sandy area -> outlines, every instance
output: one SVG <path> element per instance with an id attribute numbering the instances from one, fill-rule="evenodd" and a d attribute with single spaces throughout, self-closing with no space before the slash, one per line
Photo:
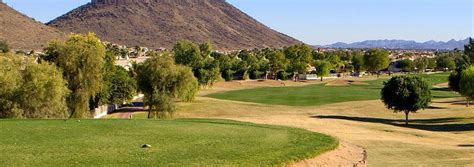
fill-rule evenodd
<path id="1" fill-rule="evenodd" d="M 345 142 L 341 142 L 339 146 L 336 150 L 325 153 L 317 157 L 299 162 L 289 166 L 290 167 L 330 167 L 334 166 L 355 167 L 363 167 L 367 166 L 367 154 L 365 150 L 361 147 Z"/>

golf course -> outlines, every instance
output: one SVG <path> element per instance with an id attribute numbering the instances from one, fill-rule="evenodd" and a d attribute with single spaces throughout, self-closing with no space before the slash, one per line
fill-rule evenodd
<path id="1" fill-rule="evenodd" d="M 364 148 L 367 152 L 368 166 L 379 166 L 383 165 L 396 166 L 466 166 L 473 165 L 474 148 L 474 122 L 473 109 L 466 108 L 464 100 L 457 94 L 448 90 L 446 86 L 448 73 L 439 73 L 441 74 L 422 75 L 432 86 L 433 101 L 430 107 L 417 113 L 411 114 L 410 126 L 404 125 L 404 115 L 386 109 L 380 98 L 380 85 L 387 77 L 378 79 L 374 77 L 355 79 L 351 78 L 352 82 L 366 83 L 366 84 L 338 86 L 327 86 L 335 82 L 339 83 L 345 79 L 330 80 L 323 83 L 295 83 L 287 82 L 285 86 L 276 86 L 275 81 L 241 81 L 237 84 L 230 82 L 217 84 L 213 89 L 202 90 L 200 97 L 193 103 L 179 103 L 178 108 L 178 117 L 185 118 L 206 118 L 227 119 L 265 124 L 280 125 L 304 129 L 325 134 L 336 137 L 340 143 L 349 143 Z M 133 119 L 146 119 L 146 112 L 140 112 L 133 114 Z M 334 165 L 330 160 L 325 165 Z M 344 96 L 352 96 L 352 98 L 341 98 Z M 294 99 L 310 99 L 308 101 Z M 361 90 L 358 94 L 357 90 Z"/>
<path id="2" fill-rule="evenodd" d="M 394 166 L 466 166 L 474 164 L 474 145 L 474 117 L 470 108 L 466 108 L 464 101 L 459 95 L 446 89 L 447 73 L 420 75 L 432 85 L 433 102 L 430 108 L 411 115 L 411 123 L 408 127 L 403 124 L 403 114 L 396 114 L 386 108 L 380 100 L 380 89 L 389 76 L 329 80 L 322 82 L 299 82 L 285 81 L 284 86 L 277 81 L 238 81 L 217 83 L 213 88 L 203 89 L 193 103 L 177 103 L 177 119 L 167 120 L 146 120 L 148 114 L 145 110 L 130 113 L 132 119 L 123 116 L 123 112 L 112 114 L 101 120 L 0 120 L 0 161 L 9 164 L 21 166 L 38 165 L 121 165 L 126 164 L 141 165 L 204 166 L 208 165 L 253 166 L 284 166 L 294 164 L 298 166 L 311 166 L 345 164 L 353 164 L 365 159 L 369 166 L 389 165 Z M 148 144 L 150 148 L 141 148 Z"/>
<path id="3" fill-rule="evenodd" d="M 304 86 L 284 87 L 271 87 L 250 89 L 230 91 L 219 93 L 211 94 L 206 97 L 210 97 L 219 99 L 257 103 L 278 105 L 299 106 L 315 106 L 334 103 L 353 101 L 373 100 L 380 99 L 380 91 L 383 86 L 382 84 L 385 79 L 374 79 L 376 80 L 354 82 L 356 81 L 347 81 L 348 85 L 333 84 L 333 86 L 328 85 L 332 83 L 324 84 L 312 84 Z M 441 74 L 426 75 L 422 75 L 423 78 L 433 85 L 434 85 L 446 82 L 449 75 L 449 73 L 439 73 Z M 446 90 L 434 88 L 432 91 L 433 98 L 449 98 L 459 96 L 451 92 Z"/>

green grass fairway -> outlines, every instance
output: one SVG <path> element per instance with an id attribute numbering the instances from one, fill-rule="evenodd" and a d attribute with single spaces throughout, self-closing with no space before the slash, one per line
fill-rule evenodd
<path id="1" fill-rule="evenodd" d="M 450 81 L 448 80 L 450 73 L 437 73 L 435 74 L 420 74 L 419 76 L 423 77 L 425 79 L 429 82 L 434 85 L 442 83 L 446 83 Z"/>
<path id="2" fill-rule="evenodd" d="M 371 100 L 380 99 L 380 92 L 384 80 L 380 79 L 381 80 L 368 81 L 369 85 L 336 86 L 337 87 L 326 86 L 322 84 L 309 85 L 300 87 L 271 87 L 250 89 L 230 91 L 226 92 L 207 95 L 207 97 L 228 100 L 248 102 L 277 105 L 300 106 L 314 106 L 335 103 L 341 102 L 356 101 Z M 448 78 L 449 74 L 445 73 L 440 74 L 426 75 L 422 75 L 427 81 L 433 84 L 448 82 Z M 458 95 L 446 89 L 433 89 L 432 93 L 434 98 L 444 98 L 457 97 Z"/>
<path id="3" fill-rule="evenodd" d="M 0 164 L 10 166 L 104 166 L 126 165 L 139 166 L 214 166 L 218 165 L 241 166 L 282 166 L 291 162 L 313 157 L 319 154 L 337 147 L 337 141 L 331 137 L 299 129 L 222 120 L 180 119 L 176 120 L 83 120 L 79 121 L 75 120 L 0 120 Z M 152 148 L 140 148 L 144 144 L 151 144 Z"/>

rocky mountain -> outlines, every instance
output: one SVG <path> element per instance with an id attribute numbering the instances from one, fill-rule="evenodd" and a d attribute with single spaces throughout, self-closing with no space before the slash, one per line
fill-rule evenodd
<path id="1" fill-rule="evenodd" d="M 273 30 L 254 19 L 228 3 L 224 0 L 91 0 L 93 1 L 76 9 L 46 24 L 67 32 L 95 32 L 101 39 L 115 43 L 131 46 L 144 46 L 154 48 L 171 48 L 176 41 L 185 39 L 200 43 L 209 41 L 212 42 L 215 48 L 223 50 L 228 50 L 248 48 L 279 47 L 300 43 L 301 42 L 286 35 Z"/>
<path id="2" fill-rule="evenodd" d="M 340 42 L 322 47 L 337 48 L 375 48 L 398 49 L 427 49 L 448 50 L 452 50 L 456 48 L 460 49 L 464 49 L 464 45 L 469 42 L 469 38 L 462 40 L 451 40 L 446 42 L 440 41 L 435 41 L 433 40 L 425 42 L 419 42 L 408 40 L 370 40 L 359 42 L 351 43 L 349 44 Z"/>
<path id="3" fill-rule="evenodd" d="M 45 47 L 50 40 L 57 39 L 61 39 L 65 37 L 65 34 L 58 30 L 54 28 L 49 27 L 28 17 L 13 9 L 6 4 L 0 1 L 0 40 L 7 41 L 11 48 L 24 50 L 41 49 Z"/>

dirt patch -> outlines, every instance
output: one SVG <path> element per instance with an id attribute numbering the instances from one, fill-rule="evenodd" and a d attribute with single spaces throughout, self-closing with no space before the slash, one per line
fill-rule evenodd
<path id="1" fill-rule="evenodd" d="M 347 80 L 337 79 L 339 80 L 334 80 L 330 81 L 325 85 L 328 86 L 341 86 L 358 85 L 369 85 L 368 83 L 359 81 L 351 80 Z"/>
<path id="2" fill-rule="evenodd" d="M 434 87 L 443 87 L 441 88 L 445 87 L 449 87 L 449 83 L 447 81 L 446 83 L 442 83 L 434 85 Z"/>
<path id="3" fill-rule="evenodd" d="M 343 166 L 363 167 L 367 166 L 367 152 L 361 147 L 345 142 L 340 142 L 339 147 L 335 150 L 325 153 L 315 158 L 306 160 L 290 165 L 290 167 L 311 167 L 316 166 L 320 167 Z"/>

